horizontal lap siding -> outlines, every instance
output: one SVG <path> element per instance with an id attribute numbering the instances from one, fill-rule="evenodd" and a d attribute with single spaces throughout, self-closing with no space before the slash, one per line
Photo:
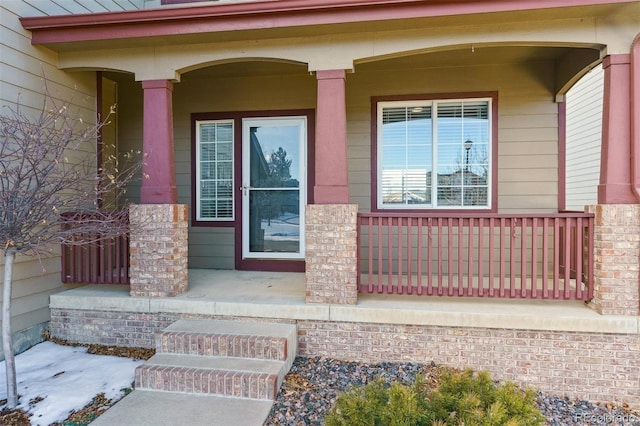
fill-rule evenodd
<path id="1" fill-rule="evenodd" d="M 375 64 L 364 65 L 356 68 L 355 73 L 347 76 L 348 106 L 348 147 L 351 200 L 360 205 L 360 211 L 369 212 L 371 207 L 371 169 L 370 100 L 371 96 L 407 94 L 456 93 L 484 91 L 498 91 L 498 204 L 500 213 L 519 212 L 533 212 L 548 213 L 557 211 L 557 124 L 557 105 L 552 102 L 553 94 L 541 81 L 547 78 L 551 81 L 552 63 L 542 63 L 468 67 L 399 69 L 392 72 L 388 69 L 377 70 Z"/>
<path id="2" fill-rule="evenodd" d="M 99 0 L 78 2 L 69 0 L 41 1 L 15 1 L 0 2 L 0 52 L 0 106 L 15 106 L 19 98 L 23 113 L 40 114 L 45 92 L 58 101 L 69 104 L 72 118 L 82 118 L 86 123 L 95 120 L 96 87 L 94 72 L 78 72 L 68 73 L 57 70 L 57 55 L 47 49 L 32 46 L 29 32 L 23 29 L 18 18 L 22 16 L 38 16 L 58 14 L 83 13 L 100 10 L 105 12 L 110 5 L 119 10 L 134 8 L 138 0 Z M 22 256 L 18 256 L 14 268 L 14 286 L 12 306 L 12 326 L 14 333 L 33 328 L 49 320 L 49 295 L 70 288 L 61 284 L 59 255 L 56 249 L 51 256 L 40 259 Z M 95 152 L 95 142 L 87 144 L 83 149 L 89 153 Z M 23 337 L 16 336 L 16 344 L 21 349 L 25 343 Z M 5 259 L 0 259 L 1 270 Z M 28 338 L 39 338 L 36 334 Z M 6 109 L 0 113 L 7 113 Z"/>
<path id="3" fill-rule="evenodd" d="M 600 166 L 600 150 L 602 131 L 603 75 L 602 67 L 597 67 L 581 79 L 567 94 L 566 133 L 566 209 L 583 211 L 585 205 L 597 203 L 597 186 L 599 182 Z"/>
<path id="4" fill-rule="evenodd" d="M 49 295 L 67 288 L 62 285 L 60 278 L 60 262 L 58 256 L 40 260 L 23 256 L 18 256 L 14 265 L 12 301 L 12 330 L 16 332 L 49 320 Z M 0 269 L 4 269 L 4 258 L 0 258 Z M 0 285 L 4 278 L 0 276 Z"/>

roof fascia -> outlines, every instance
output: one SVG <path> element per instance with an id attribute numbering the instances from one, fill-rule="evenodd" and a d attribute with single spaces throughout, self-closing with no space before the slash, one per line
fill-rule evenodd
<path id="1" fill-rule="evenodd" d="M 264 1 L 205 5 L 191 5 L 184 7 L 169 7 L 153 9 L 85 14 L 20 18 L 23 27 L 32 32 L 32 44 L 51 44 L 102 40 L 129 39 L 143 37 L 222 32 L 227 31 L 283 28 L 300 26 L 347 23 L 475 14 L 625 3 L 632 3 L 638 0 L 415 0 L 268 0 Z"/>

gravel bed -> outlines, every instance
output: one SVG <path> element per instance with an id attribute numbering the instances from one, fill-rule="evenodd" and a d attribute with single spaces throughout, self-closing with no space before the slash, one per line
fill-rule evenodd
<path id="1" fill-rule="evenodd" d="M 437 380 L 442 368 L 433 363 L 429 364 L 411 363 L 389 363 L 371 364 L 355 362 L 348 362 L 322 357 L 297 357 L 281 388 L 274 405 L 264 425 L 269 426 L 323 425 L 324 415 L 330 410 L 339 393 L 352 387 L 365 385 L 377 377 L 383 377 L 387 382 L 396 381 L 407 384 L 412 383 L 417 373 L 426 375 L 427 384 Z M 547 424 L 555 426 L 588 425 L 640 425 L 640 413 L 631 411 L 625 408 L 605 403 L 597 403 L 560 397 L 540 392 L 537 400 L 539 409 L 547 418 Z"/>

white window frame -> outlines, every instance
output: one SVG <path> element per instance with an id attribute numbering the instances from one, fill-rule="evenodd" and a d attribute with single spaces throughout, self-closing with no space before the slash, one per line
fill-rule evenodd
<path id="1" fill-rule="evenodd" d="M 497 166 L 494 162 L 492 151 L 494 142 L 493 123 L 493 99 L 489 97 L 470 98 L 422 99 L 391 101 L 378 101 L 376 114 L 377 126 L 377 135 L 376 142 L 377 158 L 376 171 L 377 186 L 376 197 L 378 210 L 488 210 L 492 209 L 493 168 Z M 488 117 L 487 121 L 488 125 L 487 157 L 488 161 L 487 182 L 487 205 L 464 206 L 458 205 L 438 205 L 438 179 L 437 175 L 438 165 L 438 139 L 437 112 L 438 104 L 454 102 L 487 102 Z M 432 133 L 432 164 L 431 203 L 417 204 L 383 204 L 383 182 L 382 178 L 383 166 L 383 109 L 390 107 L 423 107 L 425 106 L 431 107 Z"/>
<path id="2" fill-rule="evenodd" d="M 235 186 L 234 178 L 235 176 L 235 143 L 234 139 L 235 133 L 235 121 L 232 119 L 217 119 L 213 120 L 196 120 L 195 167 L 195 171 L 196 177 L 195 181 L 196 189 L 196 221 L 203 222 L 231 222 L 235 220 L 235 215 L 236 195 L 234 190 Z M 231 213 L 230 217 L 203 217 L 201 214 L 201 203 L 202 199 L 201 188 L 202 177 L 201 172 L 201 126 L 208 124 L 231 124 L 231 163 Z"/>

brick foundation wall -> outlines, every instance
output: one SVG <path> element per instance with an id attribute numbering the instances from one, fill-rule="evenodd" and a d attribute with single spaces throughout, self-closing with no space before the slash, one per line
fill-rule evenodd
<path id="1" fill-rule="evenodd" d="M 356 304 L 357 300 L 357 205 L 341 205 L 308 205 L 306 211 L 306 256 L 305 291 L 307 303 L 352 304 Z"/>
<path id="2" fill-rule="evenodd" d="M 439 364 L 457 367 L 470 367 L 477 370 L 488 370 L 494 378 L 501 380 L 512 380 L 536 389 L 593 401 L 623 401 L 640 407 L 640 335 L 509 330 L 505 329 L 462 328 L 425 326 L 362 324 L 300 321 L 298 325 L 299 341 L 299 353 L 303 355 L 317 355 L 370 362 L 397 361 L 433 361 Z"/>
<path id="3" fill-rule="evenodd" d="M 594 298 L 590 304 L 597 312 L 606 315 L 640 315 L 640 205 L 596 205 L 587 207 L 586 211 L 595 214 L 594 253 Z"/>
<path id="4" fill-rule="evenodd" d="M 347 360 L 371 362 L 398 361 L 434 362 L 455 367 L 466 367 L 490 371 L 493 377 L 500 380 L 510 380 L 559 395 L 595 401 L 615 401 L 628 403 L 634 407 L 640 407 L 640 335 L 499 329 L 410 325 L 390 325 L 302 320 L 297 322 L 298 332 L 298 354 L 306 356 L 324 356 Z M 180 315 L 52 309 L 50 330 L 53 337 L 81 343 L 115 344 L 125 346 L 155 347 L 154 334 L 178 319 Z"/>
<path id="5" fill-rule="evenodd" d="M 178 315 L 159 314 L 128 312 L 118 312 L 87 310 L 71 310 L 51 309 L 51 320 L 49 324 L 50 337 L 66 340 L 73 343 L 112 345 L 127 347 L 155 348 L 155 334 L 179 319 Z"/>
<path id="6" fill-rule="evenodd" d="M 132 229 L 130 239 L 130 279 L 131 285 L 130 295 L 136 297 L 174 297 L 186 291 L 188 287 L 188 211 L 186 205 L 161 204 L 143 204 L 130 206 L 130 220 Z"/>

